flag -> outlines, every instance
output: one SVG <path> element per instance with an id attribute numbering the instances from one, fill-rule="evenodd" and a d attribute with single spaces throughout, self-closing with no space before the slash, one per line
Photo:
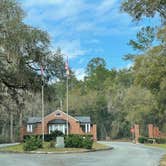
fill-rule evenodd
<path id="1" fill-rule="evenodd" d="M 68 55 L 67 58 L 65 65 L 66 74 L 68 77 L 70 73 L 69 72 L 69 68 L 68 59 Z"/>
<path id="2" fill-rule="evenodd" d="M 41 77 L 42 81 L 41 79 L 42 83 L 41 81 L 42 87 L 44 84 L 44 76 L 43 78 L 44 74 L 44 70 L 42 65 L 41 67 L 40 65 Z"/>
<path id="3" fill-rule="evenodd" d="M 42 66 L 40 67 L 41 73 L 42 77 L 44 74 L 44 70 Z"/>

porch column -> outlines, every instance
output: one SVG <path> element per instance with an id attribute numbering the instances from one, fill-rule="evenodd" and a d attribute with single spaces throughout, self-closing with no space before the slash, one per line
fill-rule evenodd
<path id="1" fill-rule="evenodd" d="M 91 132 L 91 127 L 89 123 L 88 126 L 88 132 Z"/>
<path id="2" fill-rule="evenodd" d="M 65 125 L 63 125 L 63 132 L 65 135 Z"/>
<path id="3" fill-rule="evenodd" d="M 87 127 L 88 127 L 86 123 L 85 125 L 85 133 L 87 133 Z"/>

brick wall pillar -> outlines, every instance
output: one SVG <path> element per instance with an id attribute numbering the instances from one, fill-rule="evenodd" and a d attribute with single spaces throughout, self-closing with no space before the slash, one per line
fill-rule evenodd
<path id="1" fill-rule="evenodd" d="M 20 127 L 20 138 L 19 138 L 22 143 L 23 140 L 24 132 L 24 128 L 22 127 Z"/>
<path id="2" fill-rule="evenodd" d="M 154 138 L 158 138 L 159 136 L 159 128 L 158 127 L 154 127 L 153 130 L 153 134 Z"/>
<path id="3" fill-rule="evenodd" d="M 148 124 L 148 134 L 149 138 L 153 138 L 154 137 L 154 133 L 153 124 Z"/>
<path id="4" fill-rule="evenodd" d="M 136 124 L 134 125 L 135 137 L 135 143 L 138 143 L 138 138 L 140 137 L 139 126 L 140 125 Z"/>
<path id="5" fill-rule="evenodd" d="M 93 135 L 93 140 L 96 141 L 97 141 L 97 127 L 95 123 L 93 126 L 93 131 L 92 129 L 93 133 L 92 132 Z"/>

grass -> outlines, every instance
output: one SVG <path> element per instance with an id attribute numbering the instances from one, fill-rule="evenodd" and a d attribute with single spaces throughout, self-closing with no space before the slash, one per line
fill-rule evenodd
<path id="1" fill-rule="evenodd" d="M 150 146 L 160 148 L 166 149 L 166 144 L 147 144 L 145 145 Z M 166 166 L 166 153 L 162 158 L 160 162 L 160 166 Z"/>
<path id="2" fill-rule="evenodd" d="M 160 162 L 160 166 L 166 166 L 166 155 L 164 155 Z"/>
<path id="3" fill-rule="evenodd" d="M 15 145 L 1 148 L 0 149 L 1 152 L 24 152 L 23 148 L 23 144 L 17 144 L 19 145 Z"/>
<path id="4" fill-rule="evenodd" d="M 97 150 L 101 149 L 105 149 L 110 148 L 108 146 L 97 142 L 94 142 L 92 148 L 92 149 Z"/>
<path id="5" fill-rule="evenodd" d="M 52 152 L 56 152 L 60 153 L 67 152 L 83 152 L 87 151 L 87 149 L 79 148 L 52 148 L 50 147 L 50 143 L 48 142 L 44 142 L 43 146 L 44 147 L 35 151 L 43 152 L 47 152 L 45 153 Z M 23 144 L 18 144 L 20 145 L 16 145 L 0 148 L 1 153 L 2 152 L 17 152 L 21 153 L 24 152 L 23 148 Z M 93 145 L 92 149 L 95 150 L 103 149 L 107 149 L 109 147 L 105 145 L 100 143 L 94 142 Z"/>
<path id="6" fill-rule="evenodd" d="M 162 148 L 166 149 L 166 144 L 146 144 L 144 145 L 155 147 Z"/>

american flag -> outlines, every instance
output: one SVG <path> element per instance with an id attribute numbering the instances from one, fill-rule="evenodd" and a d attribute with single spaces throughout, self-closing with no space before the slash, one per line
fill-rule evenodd
<path id="1" fill-rule="evenodd" d="M 70 73 L 69 70 L 69 66 L 68 59 L 68 55 L 67 58 L 65 65 L 66 74 L 68 77 Z"/>
<path id="2" fill-rule="evenodd" d="M 44 70 L 42 65 L 40 66 L 41 76 L 42 82 L 41 83 L 43 87 L 44 84 Z"/>
<path id="3" fill-rule="evenodd" d="M 43 66 L 40 66 L 41 74 L 43 77 L 44 71 Z"/>

